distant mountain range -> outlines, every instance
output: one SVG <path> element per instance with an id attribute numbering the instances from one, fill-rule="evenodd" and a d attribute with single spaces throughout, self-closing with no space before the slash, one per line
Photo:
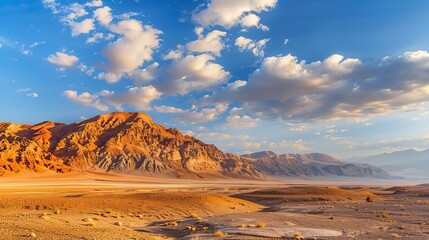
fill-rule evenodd
<path id="1" fill-rule="evenodd" d="M 417 174 L 423 176 L 429 177 L 429 149 L 422 151 L 417 151 L 412 149 L 408 149 L 410 150 L 399 151 L 377 155 L 364 157 L 355 157 L 343 160 L 348 161 L 361 163 L 365 163 L 381 167 L 386 170 L 392 173 L 402 175 L 413 175 Z"/>
<path id="2" fill-rule="evenodd" d="M 354 177 L 389 177 L 389 174 L 381 168 L 365 164 L 357 164 L 348 162 L 344 162 L 326 154 L 319 153 L 303 154 L 278 154 L 268 151 L 242 155 L 247 158 L 252 158 L 256 160 L 255 164 L 259 170 L 270 176 L 303 176 L 322 177 L 320 176 L 329 177 L 337 176 Z"/>
<path id="3" fill-rule="evenodd" d="M 276 154 L 272 152 L 262 152 L 240 156 L 220 151 L 216 146 L 205 143 L 193 137 L 184 135 L 177 129 L 164 127 L 153 122 L 149 115 L 142 113 L 117 112 L 98 116 L 84 121 L 70 124 L 52 122 L 48 121 L 33 125 L 26 124 L 0 123 L 0 175 L 12 175 L 29 172 L 51 172 L 64 173 L 72 171 L 96 171 L 153 176 L 163 176 L 183 178 L 231 177 L 242 178 L 265 178 L 274 176 L 373 177 L 380 178 L 389 177 L 388 173 L 378 167 L 362 164 L 346 163 L 327 155 L 318 153 L 310 154 Z"/>

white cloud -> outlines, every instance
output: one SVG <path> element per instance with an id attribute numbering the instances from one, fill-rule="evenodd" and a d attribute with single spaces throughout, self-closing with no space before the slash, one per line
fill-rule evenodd
<path id="1" fill-rule="evenodd" d="M 153 107 L 154 110 L 158 112 L 165 113 L 174 114 L 177 118 L 180 121 L 187 124 L 193 124 L 213 121 L 215 120 L 228 109 L 228 105 L 219 104 L 212 107 L 198 109 L 192 108 L 194 109 L 186 109 L 186 110 L 174 107 L 168 106 L 163 106 Z"/>
<path id="2" fill-rule="evenodd" d="M 138 110 L 146 110 L 150 109 L 150 103 L 154 100 L 161 98 L 162 93 L 158 91 L 155 87 L 151 86 L 146 86 L 144 87 L 135 87 L 129 88 L 127 92 L 115 93 L 108 94 L 104 97 L 106 103 L 113 106 L 117 109 L 121 110 L 123 105 L 129 105 L 133 107 Z"/>
<path id="3" fill-rule="evenodd" d="M 23 89 L 19 89 L 15 90 L 18 92 L 16 93 L 22 93 L 29 97 L 35 98 L 39 97 L 39 94 L 36 92 L 32 91 L 32 89 L 30 88 L 21 88 Z"/>
<path id="4" fill-rule="evenodd" d="M 63 92 L 63 95 L 71 101 L 78 104 L 90 107 L 93 107 L 100 111 L 106 111 L 108 110 L 108 106 L 101 104 L 98 95 L 93 95 L 87 92 L 83 92 L 83 93 L 79 95 L 76 91 L 68 90 L 67 90 Z"/>
<path id="5" fill-rule="evenodd" d="M 99 8 L 94 11 L 94 15 L 95 19 L 97 19 L 100 23 L 100 24 L 104 26 L 108 26 L 111 22 L 113 19 L 111 12 L 112 9 L 110 7 L 106 6 L 105 7 Z"/>
<path id="6" fill-rule="evenodd" d="M 165 60 L 177 60 L 181 58 L 182 58 L 183 54 L 184 54 L 184 50 L 182 45 L 178 45 L 177 48 L 177 50 L 172 50 L 167 53 L 163 58 Z"/>
<path id="7" fill-rule="evenodd" d="M 132 87 L 127 90 L 128 91 L 116 93 L 112 91 L 103 90 L 97 93 L 92 94 L 85 92 L 79 95 L 76 91 L 68 90 L 63 92 L 63 95 L 73 102 L 86 106 L 95 108 L 101 111 L 106 111 L 109 109 L 108 105 L 115 107 L 118 110 L 122 111 L 124 105 L 132 106 L 134 108 L 138 110 L 149 110 L 152 101 L 160 98 L 162 94 L 156 90 L 153 86 L 147 86 L 145 87 Z"/>
<path id="8" fill-rule="evenodd" d="M 57 14 L 59 13 L 58 6 L 59 8 L 59 4 L 54 0 L 42 0 L 42 2 L 45 8 L 47 8 L 51 10 L 53 14 Z"/>
<path id="9" fill-rule="evenodd" d="M 290 40 L 289 39 L 285 39 L 283 44 L 286 45 L 288 44 Z"/>
<path id="10" fill-rule="evenodd" d="M 103 5 L 103 1 L 101 0 L 93 0 L 93 1 L 86 3 L 85 6 L 92 7 L 101 7 Z"/>
<path id="11" fill-rule="evenodd" d="M 145 83 L 149 82 L 153 80 L 157 77 L 157 73 L 159 65 L 157 62 L 156 62 L 143 69 L 137 69 L 133 71 L 130 75 L 130 77 L 136 85 L 140 86 L 141 85 Z"/>
<path id="12" fill-rule="evenodd" d="M 88 18 L 80 22 L 76 22 L 72 21 L 69 22 L 69 26 L 71 27 L 73 37 L 77 36 L 81 34 L 86 34 L 95 29 L 95 28 L 93 20 Z"/>
<path id="13" fill-rule="evenodd" d="M 43 45 L 47 43 L 44 41 L 40 41 L 42 42 L 33 42 L 28 48 L 22 47 L 21 53 L 25 55 L 32 55 L 32 49 L 40 45 Z"/>
<path id="14" fill-rule="evenodd" d="M 226 118 L 226 122 L 221 126 L 225 128 L 235 129 L 239 129 L 252 128 L 257 126 L 260 119 L 258 118 L 254 118 L 248 115 L 242 114 L 240 114 L 240 113 L 242 109 L 238 108 L 234 108 L 230 110 L 230 115 Z"/>
<path id="15" fill-rule="evenodd" d="M 192 52 L 203 53 L 211 53 L 217 56 L 219 56 L 224 47 L 224 43 L 223 43 L 221 38 L 225 36 L 226 36 L 226 32 L 215 30 L 209 33 L 205 36 L 203 34 L 203 28 L 199 27 L 195 29 L 195 33 L 197 34 L 198 38 L 198 40 L 193 41 L 189 42 L 186 46 L 188 50 Z"/>
<path id="16" fill-rule="evenodd" d="M 277 0 L 233 0 L 235 1 L 227 0 L 211 0 L 211 1 L 207 8 L 193 15 L 193 20 L 199 24 L 205 27 L 214 26 L 220 26 L 224 27 L 228 29 L 239 24 L 243 27 L 256 27 L 261 25 L 259 24 L 260 18 L 256 14 L 261 12 L 270 10 L 276 6 Z"/>
<path id="17" fill-rule="evenodd" d="M 179 94 L 183 95 L 193 91 L 209 91 L 213 86 L 224 83 L 229 79 L 229 72 L 226 72 L 220 64 L 213 63 L 214 57 L 208 54 L 201 54 L 196 56 L 190 55 L 173 62 L 167 69 L 168 76 L 160 82 L 158 83 L 157 87 L 162 91 L 172 95 Z"/>
<path id="18" fill-rule="evenodd" d="M 291 126 L 289 129 L 290 131 L 295 132 L 301 132 L 305 130 L 307 126 L 306 124 L 297 124 L 299 125 L 295 124 L 291 123 L 292 124 L 287 124 Z"/>
<path id="19" fill-rule="evenodd" d="M 362 62 L 357 59 L 345 59 L 339 55 L 333 55 L 322 61 L 307 63 L 290 55 L 265 58 L 260 67 L 250 77 L 245 86 L 239 88 L 235 91 L 224 89 L 224 93 L 218 93 L 202 100 L 208 104 L 227 102 L 238 102 L 245 111 L 267 118 L 290 120 L 301 120 L 305 121 L 349 119 L 354 120 L 385 114 L 395 111 L 413 111 L 416 104 L 428 103 L 429 85 L 427 77 L 429 73 L 429 53 L 421 51 L 403 53 L 400 57 L 387 57 L 377 61 Z"/>
<path id="20" fill-rule="evenodd" d="M 72 4 L 66 8 L 66 12 L 70 12 L 69 13 L 67 16 L 68 19 L 73 21 L 74 19 L 79 18 L 88 14 L 88 12 L 86 11 L 84 6 L 77 3 L 74 3 Z"/>
<path id="21" fill-rule="evenodd" d="M 152 60 L 152 55 L 154 50 L 159 47 L 159 43 L 160 41 L 158 37 L 161 31 L 146 25 L 142 25 L 141 22 L 134 20 L 124 20 L 116 24 L 110 25 L 109 29 L 113 32 L 122 36 L 116 41 L 111 43 L 103 50 L 103 54 L 108 60 L 106 68 L 109 72 L 105 74 L 107 82 L 117 82 L 125 74 L 131 74 L 133 70 L 135 70 L 146 62 Z"/>
<path id="22" fill-rule="evenodd" d="M 250 139 L 251 137 L 247 135 L 232 135 L 224 133 L 214 133 L 213 132 L 209 133 L 197 134 L 194 136 L 205 141 L 209 142 L 218 141 L 233 140 L 237 140 L 244 141 Z"/>
<path id="23" fill-rule="evenodd" d="M 100 33 L 96 33 L 91 37 L 87 38 L 86 43 L 96 43 L 100 41 L 101 40 L 106 40 L 104 41 L 110 40 L 114 38 L 114 35 L 110 33 L 106 34 L 102 33 L 98 32 Z"/>
<path id="24" fill-rule="evenodd" d="M 247 50 L 250 51 L 256 56 L 260 56 L 260 57 L 264 56 L 264 50 L 267 43 L 270 39 L 263 39 L 256 42 L 251 39 L 250 39 L 240 36 L 235 41 L 235 45 L 240 49 L 238 50 L 243 51 Z"/>
<path id="25" fill-rule="evenodd" d="M 84 64 L 80 64 L 78 67 L 80 70 L 82 72 L 89 76 L 92 76 L 93 72 L 94 74 L 95 68 L 93 67 L 88 67 L 88 66 Z"/>
<path id="26" fill-rule="evenodd" d="M 30 92 L 32 93 L 27 93 L 26 96 L 35 98 L 39 97 L 39 94 L 35 92 Z"/>
<path id="27" fill-rule="evenodd" d="M 71 68 L 76 66 L 79 60 L 80 59 L 75 56 L 66 54 L 67 53 L 58 52 L 57 51 L 55 55 L 51 55 L 48 57 L 48 61 L 51 63 L 56 65 L 60 67 L 67 68 Z"/>

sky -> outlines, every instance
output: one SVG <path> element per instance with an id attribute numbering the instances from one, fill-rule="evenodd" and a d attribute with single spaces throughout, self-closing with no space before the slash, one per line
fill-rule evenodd
<path id="1" fill-rule="evenodd" d="M 17 0 L 13 1 L 0 1 L 0 122 L 34 123 L 47 120 L 70 123 L 115 111 L 147 112 L 157 122 L 168 127 L 179 128 L 182 132 L 218 146 L 221 150 L 239 154 L 267 150 L 283 153 L 299 153 L 322 152 L 341 158 L 371 155 L 408 149 L 424 150 L 429 147 L 429 32 L 427 25 L 429 13 L 429 0 L 329 0 L 97 0 L 75 1 L 63 0 Z"/>

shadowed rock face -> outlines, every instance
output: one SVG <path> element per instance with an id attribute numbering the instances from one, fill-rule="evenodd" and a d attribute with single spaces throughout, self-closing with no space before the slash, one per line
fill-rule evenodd
<path id="1" fill-rule="evenodd" d="M 97 116 L 82 122 L 70 124 L 47 122 L 34 125 L 28 125 L 8 123 L 0 123 L 0 175 L 8 175 L 24 171 L 37 172 L 53 171 L 60 173 L 76 170 L 90 170 L 112 172 L 179 177 L 219 177 L 264 178 L 269 175 L 300 176 L 298 175 L 313 176 L 337 175 L 344 176 L 367 176 L 380 177 L 384 174 L 356 165 L 344 164 L 334 158 L 324 154 L 290 154 L 278 155 L 272 152 L 265 152 L 242 156 L 222 152 L 213 145 L 206 144 L 201 141 L 189 136 L 182 135 L 179 130 L 164 127 L 153 122 L 149 115 L 141 113 L 133 113 L 121 112 Z"/>

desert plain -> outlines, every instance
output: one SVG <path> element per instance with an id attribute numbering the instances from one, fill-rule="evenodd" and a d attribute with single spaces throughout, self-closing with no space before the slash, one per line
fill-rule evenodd
<path id="1" fill-rule="evenodd" d="M 320 181 L 310 179 L 239 180 L 227 178 L 213 181 L 209 179 L 201 180 L 142 177 L 90 172 L 77 172 L 66 174 L 28 174 L 12 177 L 2 177 L 0 184 L 0 239 L 167 239 L 397 239 L 429 239 L 429 185 L 409 185 L 399 182 L 370 182 L 360 185 L 352 180 Z"/>

